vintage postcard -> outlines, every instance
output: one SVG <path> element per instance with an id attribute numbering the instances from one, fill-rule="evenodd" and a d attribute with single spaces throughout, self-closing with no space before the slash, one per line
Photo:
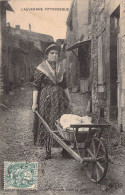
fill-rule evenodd
<path id="1" fill-rule="evenodd" d="M 38 195 L 81 195 L 79 194 L 99 195 L 104 194 L 121 195 L 125 195 L 125 0 L 4 0 L 0 0 L 0 195 L 27 195 L 31 194 Z"/>

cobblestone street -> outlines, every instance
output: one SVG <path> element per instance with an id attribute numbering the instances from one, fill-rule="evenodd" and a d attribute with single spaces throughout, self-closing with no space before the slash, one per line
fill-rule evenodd
<path id="1" fill-rule="evenodd" d="M 113 153 L 114 164 L 109 163 L 109 167 L 108 172 L 105 179 L 99 184 L 95 184 L 89 181 L 85 173 L 85 168 L 81 165 L 74 159 L 66 159 L 61 156 L 61 148 L 53 148 L 52 153 L 52 160 L 44 160 L 45 154 L 44 148 L 38 148 L 33 145 L 33 135 L 32 131 L 33 119 L 33 114 L 31 110 L 32 102 L 32 87 L 29 85 L 20 88 L 11 93 L 6 99 L 7 110 L 0 110 L 0 149 L 0 181 L 0 195 L 27 195 L 31 194 L 38 195 L 75 195 L 85 194 L 98 195 L 104 194 L 121 195 L 125 194 L 125 176 L 125 151 L 124 147 L 120 146 L 116 148 L 114 155 Z M 38 191 L 4 191 L 3 186 L 4 178 L 3 180 L 4 161 L 18 161 L 37 162 L 39 163 L 38 178 Z M 81 115 L 85 115 L 86 108 L 87 104 L 87 96 L 76 93 L 71 93 L 72 100 L 74 113 Z M 122 187 L 110 188 L 109 185 L 113 182 L 122 184 Z"/>

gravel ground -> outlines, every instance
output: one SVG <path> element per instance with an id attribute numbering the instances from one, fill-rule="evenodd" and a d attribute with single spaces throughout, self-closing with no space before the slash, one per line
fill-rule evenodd
<path id="1" fill-rule="evenodd" d="M 79 164 L 76 160 L 72 159 L 66 159 L 61 156 L 61 148 L 53 148 L 52 153 L 52 160 L 44 160 L 45 154 L 44 148 L 39 148 L 34 146 L 33 143 L 32 124 L 33 126 L 33 114 L 31 110 L 32 100 L 32 87 L 29 85 L 16 90 L 6 97 L 6 101 L 7 109 L 3 110 L 0 110 L 0 150 L 0 173 L 0 195 L 27 195 L 31 194 L 37 195 L 41 194 L 46 195 L 77 195 L 84 194 L 99 195 L 104 194 L 121 195 L 125 194 L 125 185 L 124 187 L 125 179 L 125 148 L 120 146 L 115 147 L 113 155 L 114 164 L 109 164 L 109 169 L 105 179 L 103 180 L 101 184 L 95 184 L 89 181 L 86 176 L 85 171 L 85 167 Z M 3 177 L 4 161 L 25 161 L 30 162 L 34 161 L 39 163 L 38 191 L 3 191 Z M 85 112 L 87 104 L 87 96 L 76 93 L 72 93 L 73 113 L 80 115 L 85 115 Z M 120 185 L 114 186 L 110 186 L 108 185 L 114 183 L 119 184 L 123 184 L 122 188 Z"/>

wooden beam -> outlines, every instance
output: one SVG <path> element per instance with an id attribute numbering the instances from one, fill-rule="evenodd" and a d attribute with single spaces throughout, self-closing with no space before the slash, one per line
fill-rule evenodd
<path id="1" fill-rule="evenodd" d="M 79 123 L 81 124 L 71 124 L 70 127 L 73 128 L 80 128 L 84 127 L 91 128 L 103 128 L 110 127 L 110 124 L 85 124 Z"/>

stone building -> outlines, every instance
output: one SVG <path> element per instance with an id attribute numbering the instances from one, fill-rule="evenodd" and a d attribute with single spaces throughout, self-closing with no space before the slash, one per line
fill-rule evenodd
<path id="1" fill-rule="evenodd" d="M 16 25 L 13 29 L 8 22 L 7 26 L 8 35 L 7 33 L 8 45 L 8 66 L 6 70 L 6 77 L 5 86 L 6 92 L 13 89 L 14 88 L 19 86 L 24 83 L 31 81 L 32 81 L 35 67 L 40 63 L 41 63 L 44 57 L 44 51 L 47 46 L 52 42 L 54 41 L 52 36 L 47 35 L 34 32 L 31 31 L 31 25 L 29 25 L 29 30 L 26 30 L 20 29 L 20 25 Z"/>
<path id="2" fill-rule="evenodd" d="M 91 69 L 92 81 L 92 106 L 93 112 L 97 112 L 100 116 L 104 117 L 109 121 L 114 123 L 112 124 L 118 124 L 118 127 L 123 127 L 125 130 L 125 70 L 124 66 L 125 54 L 124 56 L 125 48 L 124 42 L 125 36 L 125 2 L 121 0 L 105 0 L 96 1 L 98 0 L 93 0 L 93 3 L 91 7 L 91 31 L 92 35 L 91 44 L 91 63 L 92 71 Z"/>
<path id="3" fill-rule="evenodd" d="M 90 64 L 90 54 L 91 50 L 90 45 L 90 35 L 91 37 L 90 31 L 90 27 L 89 23 L 88 18 L 89 9 L 88 0 L 80 1 L 82 0 L 73 0 L 71 6 L 69 14 L 67 20 L 67 30 L 66 39 L 67 57 L 67 78 L 69 86 L 70 87 L 71 87 L 73 92 L 75 92 L 79 90 L 79 88 L 81 92 L 85 92 L 88 91 L 88 83 Z"/>
<path id="4" fill-rule="evenodd" d="M 4 80 L 6 76 L 6 72 L 5 71 L 7 64 L 7 43 L 6 39 L 7 41 L 6 35 L 7 37 L 6 24 L 6 11 L 13 11 L 13 10 L 9 4 L 8 1 L 0 1 L 0 104 L 4 103 L 3 102 L 4 96 Z"/>
<path id="5" fill-rule="evenodd" d="M 71 42 L 69 50 L 75 48 L 84 42 L 84 45 L 88 37 L 88 42 L 90 41 L 91 50 L 89 58 L 91 64 L 87 63 L 85 64 L 89 65 L 89 81 L 92 99 L 92 112 L 104 118 L 108 121 L 110 121 L 113 125 L 116 124 L 116 127 L 125 129 L 125 64 L 125 14 L 125 1 L 121 0 L 88 0 L 82 1 L 78 0 L 74 0 L 72 3 L 71 10 L 68 17 L 67 22 L 67 41 L 68 47 Z M 73 70 L 72 77 L 79 71 L 77 64 Z M 83 33 L 83 41 L 79 40 L 79 44 L 75 43 Z M 86 4 L 88 4 L 88 8 L 84 17 L 85 12 L 84 8 Z M 74 53 L 78 55 L 79 51 L 79 47 Z M 76 64 L 76 59 L 71 58 L 74 62 L 72 63 Z M 67 58 L 69 59 L 72 54 L 70 53 Z M 81 2 L 84 6 L 79 6 Z M 81 51 L 81 56 L 85 52 Z M 75 76 L 74 78 L 75 82 L 77 80 Z M 85 60 L 83 57 L 83 65 Z M 86 23 L 84 22 L 86 17 Z M 80 16 L 78 20 L 78 15 Z"/>

